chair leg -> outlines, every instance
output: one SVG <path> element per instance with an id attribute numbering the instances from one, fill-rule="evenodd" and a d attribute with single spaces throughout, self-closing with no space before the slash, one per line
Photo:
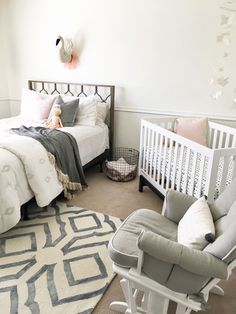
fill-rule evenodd
<path id="1" fill-rule="evenodd" d="M 112 302 L 110 305 L 110 309 L 121 313 L 136 313 L 136 307 L 135 300 L 133 294 L 132 287 L 132 283 L 126 279 L 124 278 L 120 280 L 120 284 L 125 298 L 126 302 Z"/>
<path id="2" fill-rule="evenodd" d="M 217 295 L 224 296 L 224 290 L 220 287 L 217 285 L 216 285 L 209 291 L 212 293 Z"/>
<path id="3" fill-rule="evenodd" d="M 191 313 L 191 309 L 186 306 L 182 304 L 177 304 L 176 313 L 177 314 L 189 314 Z"/>
<path id="4" fill-rule="evenodd" d="M 142 301 L 141 302 L 141 306 L 144 311 L 147 311 L 148 301 L 148 293 L 145 292 L 143 295 Z"/>
<path id="5" fill-rule="evenodd" d="M 128 308 L 128 306 L 126 302 L 123 302 L 115 301 L 111 303 L 109 307 L 110 310 L 115 311 L 121 313 L 126 313 L 126 312 Z"/>
<path id="6" fill-rule="evenodd" d="M 131 314 L 145 313 L 150 314 L 167 314 L 169 302 L 169 299 L 161 296 L 153 292 L 149 291 L 144 293 L 142 302 L 141 307 L 138 307 L 136 303 L 136 298 L 137 294 L 135 292 L 135 288 L 132 283 L 133 282 L 123 278 L 120 282 L 121 286 L 126 302 L 113 302 L 109 305 L 111 310 L 116 311 L 120 313 Z M 178 313 L 181 314 L 183 313 Z"/>
<path id="7" fill-rule="evenodd" d="M 157 314 L 155 313 L 162 314 L 167 314 L 168 310 L 169 303 L 169 299 L 152 292 L 150 292 L 149 295 L 148 303 L 147 308 L 147 313 L 150 314 Z"/>

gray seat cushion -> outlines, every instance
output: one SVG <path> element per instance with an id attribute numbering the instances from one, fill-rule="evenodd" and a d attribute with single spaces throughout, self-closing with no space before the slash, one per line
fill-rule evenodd
<path id="1" fill-rule="evenodd" d="M 167 219 L 167 218 L 152 210 L 146 209 L 139 209 L 130 215 L 123 223 L 119 229 L 113 237 L 109 244 L 109 254 L 111 258 L 115 263 L 124 267 L 135 267 L 137 263 L 139 251 L 137 244 L 138 237 L 143 230 L 147 231 L 151 231 L 173 241 L 177 241 L 177 224 Z"/>

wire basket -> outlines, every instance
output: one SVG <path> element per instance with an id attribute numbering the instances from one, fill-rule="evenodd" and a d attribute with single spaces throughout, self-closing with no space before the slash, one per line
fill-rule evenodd
<path id="1" fill-rule="evenodd" d="M 137 173 L 138 160 L 139 156 L 139 152 L 132 148 L 128 148 L 118 147 L 113 149 L 112 154 L 110 160 L 106 160 L 105 163 L 104 171 L 107 177 L 114 181 L 125 182 L 132 180 L 136 177 Z"/>

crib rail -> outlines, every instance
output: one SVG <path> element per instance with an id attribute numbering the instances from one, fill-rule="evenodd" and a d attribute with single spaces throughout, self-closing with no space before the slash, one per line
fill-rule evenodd
<path id="1" fill-rule="evenodd" d="M 210 201 L 214 201 L 216 187 L 218 187 L 218 195 L 232 179 L 236 174 L 235 165 L 236 148 L 220 149 L 210 149 L 176 134 L 168 130 L 173 128 L 174 119 L 163 118 L 154 123 L 144 120 L 141 121 L 140 148 L 139 174 L 143 176 L 156 188 L 164 195 L 167 189 L 171 188 L 184 193 L 198 197 L 202 195 L 207 195 Z M 220 145 L 233 144 L 228 140 L 226 143 L 227 134 L 225 140 L 221 140 Z"/>
<path id="2" fill-rule="evenodd" d="M 231 147 L 233 148 L 217 149 L 213 150 L 213 154 L 212 159 L 207 170 L 208 171 L 207 178 L 206 189 L 209 203 L 212 203 L 216 197 L 218 197 L 231 182 L 236 175 L 236 147 Z"/>
<path id="3" fill-rule="evenodd" d="M 209 122 L 208 142 L 208 146 L 213 149 L 225 148 L 236 147 L 236 129 L 223 125 L 212 122 Z"/>

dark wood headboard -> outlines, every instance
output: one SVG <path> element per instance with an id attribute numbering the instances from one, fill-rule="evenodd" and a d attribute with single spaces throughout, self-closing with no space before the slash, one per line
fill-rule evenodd
<path id="1" fill-rule="evenodd" d="M 110 108 L 106 122 L 109 128 L 109 139 L 110 151 L 113 147 L 114 133 L 114 113 L 115 91 L 115 86 L 111 85 L 91 84 L 74 83 L 64 82 L 43 81 L 35 80 L 29 80 L 28 85 L 29 89 L 40 92 L 53 95 L 62 94 L 70 96 L 74 96 L 78 97 L 83 96 L 88 96 L 92 94 L 97 95 L 98 99 L 102 102 L 108 103 L 110 106 Z"/>

